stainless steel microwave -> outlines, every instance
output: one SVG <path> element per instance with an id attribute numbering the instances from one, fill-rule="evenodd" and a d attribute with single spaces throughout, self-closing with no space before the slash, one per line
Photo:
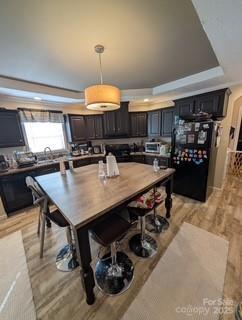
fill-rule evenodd
<path id="1" fill-rule="evenodd" d="M 158 153 L 158 154 L 160 153 L 160 149 L 161 143 L 159 142 L 146 142 L 145 147 L 145 152 L 150 153 Z"/>

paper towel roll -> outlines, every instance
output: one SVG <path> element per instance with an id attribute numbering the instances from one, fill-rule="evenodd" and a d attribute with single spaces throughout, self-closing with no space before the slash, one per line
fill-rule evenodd
<path id="1" fill-rule="evenodd" d="M 117 176 L 119 175 L 119 171 L 117 163 L 115 156 L 112 155 L 112 154 L 108 154 L 110 155 L 106 156 L 107 170 L 107 176 L 110 177 Z"/>

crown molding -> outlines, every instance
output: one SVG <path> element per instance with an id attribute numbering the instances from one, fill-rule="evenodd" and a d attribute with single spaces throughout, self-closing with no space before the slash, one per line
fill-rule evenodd
<path id="1" fill-rule="evenodd" d="M 174 81 L 152 88 L 122 90 L 121 93 L 122 101 L 130 101 L 131 105 L 150 108 L 155 108 L 156 104 L 160 106 L 156 108 L 164 106 L 162 105 L 170 106 L 174 105 L 173 100 L 184 97 L 214 90 L 218 87 L 219 88 L 228 86 L 225 82 L 223 69 L 219 66 L 175 81 Z M 51 87 L 45 85 L 33 83 L 5 77 L 0 77 L 0 99 L 6 101 L 20 102 L 38 105 L 53 105 L 61 107 L 66 105 L 84 105 L 84 93 L 82 92 L 67 90 L 61 88 Z M 213 80 L 217 80 L 221 84 L 217 86 L 212 86 Z M 43 100 L 37 102 L 37 101 L 33 99 L 36 95 Z M 195 86 L 202 88 L 203 89 L 194 90 Z M 144 99 L 149 99 L 149 101 L 145 103 Z"/>
<path id="2" fill-rule="evenodd" d="M 67 103 L 52 101 L 47 101 L 43 100 L 39 101 L 34 100 L 31 98 L 26 98 L 17 96 L 13 96 L 9 95 L 0 94 L 0 102 L 5 102 L 22 103 L 29 104 L 39 106 L 44 106 L 42 105 L 49 106 L 55 106 L 62 107 L 70 104 L 70 105 L 74 103 Z"/>
<path id="3" fill-rule="evenodd" d="M 212 68 L 192 75 L 173 81 L 154 87 L 152 91 L 153 95 L 157 95 L 171 91 L 194 84 L 194 83 L 198 83 L 220 77 L 224 75 L 224 72 L 221 66 L 219 66 Z"/>

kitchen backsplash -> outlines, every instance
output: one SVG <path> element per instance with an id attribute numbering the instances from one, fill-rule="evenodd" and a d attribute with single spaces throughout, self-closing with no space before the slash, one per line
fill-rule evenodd
<path id="1" fill-rule="evenodd" d="M 92 143 L 93 145 L 108 144 L 124 144 L 126 143 L 131 144 L 135 143 L 139 145 L 142 144 L 146 144 L 144 143 L 148 141 L 151 140 L 147 137 L 143 138 L 131 138 L 113 139 L 93 140 L 92 139 Z M 162 138 L 158 138 L 155 140 L 170 144 L 171 142 L 171 138 L 167 137 L 160 137 Z"/>
<path id="2" fill-rule="evenodd" d="M 13 152 L 16 151 L 25 151 L 26 149 L 26 147 L 11 147 L 7 148 L 0 148 L 0 155 L 9 156 L 7 155 L 12 156 Z"/>
<path id="3" fill-rule="evenodd" d="M 108 139 L 96 140 L 92 140 L 92 145 L 109 144 L 124 144 L 126 143 L 131 144 L 136 143 L 137 145 L 146 144 L 144 143 L 150 140 L 146 137 L 147 138 L 132 138 L 112 139 Z M 6 155 L 4 156 L 12 155 L 14 151 L 25 151 L 26 149 L 26 147 L 13 147 L 9 148 L 0 148 L 0 155 Z M 171 143 L 171 138 L 167 138 L 163 137 L 161 139 L 155 139 L 165 143 Z"/>

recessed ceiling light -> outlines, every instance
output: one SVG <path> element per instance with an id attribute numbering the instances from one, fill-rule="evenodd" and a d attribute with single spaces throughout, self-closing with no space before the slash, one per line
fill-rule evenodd
<path id="1" fill-rule="evenodd" d="M 39 101 L 43 99 L 39 97 L 34 97 L 34 99 Z"/>
<path id="2" fill-rule="evenodd" d="M 149 100 L 150 99 L 146 98 L 145 97 L 144 102 L 148 102 Z"/>

